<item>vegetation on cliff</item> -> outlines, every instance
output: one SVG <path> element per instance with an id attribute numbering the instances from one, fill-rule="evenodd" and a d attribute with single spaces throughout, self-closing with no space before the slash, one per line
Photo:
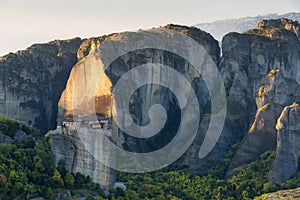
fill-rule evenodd
<path id="1" fill-rule="evenodd" d="M 64 163 L 63 161 L 60 162 L 57 168 L 54 167 L 53 156 L 48 143 L 48 138 L 44 138 L 43 140 L 37 140 L 31 135 L 26 140 L 22 141 L 15 140 L 12 144 L 0 144 L 0 199 L 16 199 L 14 198 L 28 199 L 41 196 L 47 199 L 54 199 L 56 193 L 62 189 L 87 189 L 93 191 L 99 190 L 100 186 L 92 183 L 90 177 L 85 177 L 79 173 L 75 174 L 71 174 L 65 170 Z M 0 117 L 0 128 L 1 132 L 9 136 L 13 136 L 16 131 L 24 130 L 29 131 L 29 128 L 16 121 L 4 117 Z M 32 132 L 26 132 L 28 134 L 32 134 Z"/>
<path id="2" fill-rule="evenodd" d="M 24 199 L 28 199 L 41 196 L 47 199 L 54 199 L 59 192 L 66 189 L 70 191 L 73 197 L 78 195 L 78 190 L 87 189 L 85 194 L 96 192 L 101 195 L 97 199 L 126 199 L 130 200 L 141 199 L 252 199 L 265 193 L 272 192 L 281 189 L 289 189 L 298 187 L 300 184 L 300 172 L 292 179 L 280 185 L 276 185 L 267 181 L 268 173 L 274 158 L 274 150 L 268 151 L 261 155 L 260 159 L 243 168 L 239 173 L 232 177 L 227 179 L 225 178 L 226 171 L 235 152 L 239 145 L 237 144 L 233 145 L 225 158 L 214 169 L 210 170 L 203 176 L 199 176 L 193 175 L 185 170 L 183 166 L 174 164 L 162 170 L 150 173 L 140 174 L 135 174 L 119 173 L 118 181 L 124 182 L 127 187 L 126 191 L 110 189 L 110 196 L 106 197 L 98 184 L 93 184 L 90 177 L 85 177 L 79 173 L 75 174 L 71 174 L 65 170 L 65 163 L 63 160 L 58 163 L 57 169 L 54 165 L 53 158 L 49 145 L 49 138 L 38 141 L 32 137 L 28 137 L 28 139 L 22 142 L 15 140 L 13 144 L 0 144 L 0 194 L 2 199 L 13 199 L 17 197 Z M 18 122 L 2 117 L 0 123 L 0 127 L 7 127 L 7 130 L 12 130 L 16 131 L 23 127 Z M 93 198 L 90 194 L 87 198 Z M 1 130 L 5 133 L 3 128 Z"/>

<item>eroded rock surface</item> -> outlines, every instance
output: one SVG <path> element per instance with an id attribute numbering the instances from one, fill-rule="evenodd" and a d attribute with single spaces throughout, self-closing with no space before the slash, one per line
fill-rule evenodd
<path id="1" fill-rule="evenodd" d="M 67 170 L 75 174 L 78 172 L 82 174 L 91 178 L 93 182 L 98 183 L 103 186 L 111 186 L 115 181 L 116 177 L 115 170 L 108 167 L 99 161 L 97 153 L 103 155 L 111 153 L 108 150 L 102 149 L 99 151 L 90 151 L 85 147 L 86 143 L 82 142 L 83 137 L 82 139 L 78 134 L 74 127 L 70 126 L 65 128 L 63 133 L 61 129 L 58 129 L 49 133 L 51 137 L 50 143 L 51 147 L 51 151 L 53 152 L 55 165 L 58 165 L 59 161 L 65 161 L 65 165 Z M 91 132 L 88 134 L 95 134 L 97 133 Z"/>
<path id="2" fill-rule="evenodd" d="M 243 139 L 239 148 L 232 160 L 227 175 L 230 176 L 237 172 L 242 167 L 259 158 L 260 154 L 265 151 L 276 147 L 276 122 L 280 115 L 283 108 L 299 100 L 300 95 L 299 90 L 299 77 L 300 71 L 299 63 L 300 47 L 297 33 L 298 29 L 298 23 L 285 19 L 279 19 L 277 20 L 261 21 L 258 25 L 258 29 L 251 30 L 243 34 L 231 33 L 224 37 L 223 42 L 223 56 L 221 60 L 221 66 L 226 85 L 228 85 L 229 91 L 228 99 L 232 99 L 248 113 L 243 119 L 249 120 L 249 128 L 246 135 Z"/>
<path id="3" fill-rule="evenodd" d="M 77 61 L 77 51 L 82 41 L 79 37 L 71 40 L 61 41 L 57 40 L 46 44 L 36 44 L 24 50 L 9 54 L 0 58 L 0 113 L 20 121 L 28 125 L 38 127 L 44 133 L 47 131 L 56 127 L 56 122 L 58 106 L 58 102 L 65 87 L 71 70 L 73 66 Z"/>
<path id="4" fill-rule="evenodd" d="M 258 108 L 254 121 L 245 137 L 241 143 L 241 145 L 232 161 L 228 171 L 227 175 L 230 176 L 236 172 L 241 166 L 244 166 L 258 159 L 261 154 L 266 151 L 272 149 L 276 147 L 277 143 L 276 144 L 277 137 L 275 125 L 284 107 L 300 99 L 300 95 L 299 84 L 294 80 L 283 76 L 280 71 L 276 70 L 272 70 L 269 74 L 262 79 L 258 91 L 256 99 L 256 103 Z"/>
<path id="5" fill-rule="evenodd" d="M 280 116 L 276 125 L 277 133 L 277 146 L 276 157 L 271 170 L 269 174 L 269 180 L 279 184 L 291 178 L 298 170 L 298 160 L 300 153 L 300 146 L 299 148 L 300 140 L 300 110 L 299 103 L 295 103 L 291 105 L 286 107 L 285 107 Z"/>

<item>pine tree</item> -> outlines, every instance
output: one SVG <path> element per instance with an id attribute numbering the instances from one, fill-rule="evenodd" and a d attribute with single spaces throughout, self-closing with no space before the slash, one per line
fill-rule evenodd
<path id="1" fill-rule="evenodd" d="M 61 179 L 61 175 L 60 173 L 56 168 L 54 171 L 54 176 L 53 174 L 52 179 L 54 183 L 54 184 L 56 187 L 60 187 L 64 185 L 64 182 L 62 178 Z"/>

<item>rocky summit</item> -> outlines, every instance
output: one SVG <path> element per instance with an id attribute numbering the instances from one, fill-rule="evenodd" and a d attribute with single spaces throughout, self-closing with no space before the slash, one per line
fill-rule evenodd
<path id="1" fill-rule="evenodd" d="M 208 33 L 194 27 L 189 27 L 169 24 L 163 27 L 151 29 L 152 32 L 164 32 L 163 28 L 168 29 L 182 33 L 190 37 L 201 45 L 218 68 L 223 78 L 227 102 L 227 113 L 224 127 L 218 142 L 207 156 L 199 159 L 199 152 L 211 119 L 211 99 L 203 77 L 191 70 L 190 63 L 182 58 L 169 52 L 151 49 L 139 50 L 123 55 L 108 66 L 104 66 L 101 70 L 105 72 L 100 82 L 95 86 L 99 70 L 92 62 L 106 63 L 102 58 L 102 42 L 117 42 L 128 43 L 133 41 L 144 31 L 119 33 L 101 37 L 82 40 L 78 38 L 65 41 L 55 41 L 45 44 L 34 45 L 23 51 L 0 57 L 0 113 L 19 120 L 28 125 L 40 128 L 44 133 L 50 129 L 55 129 L 57 124 L 61 125 L 64 119 L 72 115 L 91 115 L 95 109 L 97 114 L 103 118 L 111 118 L 114 112 L 114 108 L 111 103 L 113 99 L 111 90 L 122 76 L 128 71 L 139 65 L 150 63 L 166 64 L 185 76 L 189 77 L 200 104 L 201 120 L 197 134 L 192 144 L 181 158 L 176 162 L 185 166 L 188 171 L 197 174 L 202 174 L 218 164 L 224 157 L 233 144 L 239 143 L 239 147 L 231 161 L 227 173 L 227 177 L 236 174 L 240 169 L 259 158 L 261 154 L 268 150 L 276 148 L 276 157 L 269 173 L 269 180 L 277 183 L 281 183 L 291 178 L 298 169 L 299 144 L 298 139 L 299 129 L 299 104 L 294 102 L 300 102 L 300 47 L 298 22 L 283 18 L 274 20 L 263 20 L 258 23 L 258 27 L 243 33 L 230 33 L 224 36 L 221 50 L 218 42 Z M 180 122 L 180 112 L 176 98 L 168 88 L 155 85 L 145 85 L 137 90 L 133 95 L 130 101 L 132 119 L 139 124 L 147 124 L 149 120 L 148 111 L 151 105 L 160 104 L 167 110 L 168 120 L 163 133 L 151 138 L 139 139 L 128 135 L 121 130 L 112 122 L 112 134 L 111 139 L 127 151 L 143 153 L 159 149 L 172 140 Z M 96 170 L 105 169 L 87 151 L 76 135 L 66 135 L 62 132 L 52 132 L 51 147 L 57 164 L 60 158 L 66 160 L 68 170 L 75 172 L 79 171 L 91 176 L 101 176 Z M 143 78 L 148 80 L 153 76 L 153 72 L 148 72 Z M 76 84 L 81 86 L 75 94 L 73 89 Z M 1 137 L 6 142 L 12 142 L 6 138 Z M 113 172 L 109 169 L 109 174 L 114 177 Z M 73 101 L 75 96 L 78 97 L 76 102 Z M 101 182 L 97 177 L 94 181 Z M 157 73 L 163 73 L 159 69 Z"/>
<path id="2" fill-rule="evenodd" d="M 227 175 L 230 176 L 237 170 L 255 160 L 265 151 L 277 147 L 279 138 L 276 129 L 276 124 L 285 107 L 299 101 L 299 57 L 300 51 L 297 31 L 299 27 L 298 23 L 285 19 L 277 19 L 279 20 L 261 21 L 258 25 L 258 29 L 250 30 L 243 34 L 229 34 L 223 38 L 223 50 L 226 44 L 235 44 L 238 37 L 238 49 L 231 49 L 239 55 L 231 54 L 228 58 L 232 62 L 237 61 L 239 66 L 244 66 L 238 70 L 244 72 L 245 76 L 236 77 L 237 81 L 245 83 L 238 85 L 239 91 L 245 92 L 236 92 L 234 96 L 245 94 L 241 97 L 246 104 L 249 114 L 248 119 L 253 121 L 241 143 L 240 147 L 232 160 Z M 247 44 L 248 48 L 244 46 L 239 46 Z M 246 88 L 241 88 L 245 84 Z M 276 156 L 280 156 L 279 151 Z M 273 180 L 277 179 L 273 175 Z M 227 50 L 223 55 L 227 54 Z M 233 88 L 229 90 L 237 90 Z M 226 40 L 229 36 L 229 41 Z M 286 180 L 281 179 L 281 182 Z"/>

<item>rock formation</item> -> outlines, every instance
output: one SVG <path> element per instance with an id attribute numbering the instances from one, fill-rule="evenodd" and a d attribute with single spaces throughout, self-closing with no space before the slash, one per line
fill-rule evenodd
<path id="1" fill-rule="evenodd" d="M 170 66 L 181 74 L 187 76 L 199 100 L 201 115 L 200 127 L 195 139 L 190 147 L 178 162 L 187 165 L 187 170 L 199 174 L 216 165 L 224 156 L 229 149 L 231 145 L 241 140 L 241 145 L 232 160 L 227 175 L 232 175 L 242 167 L 257 159 L 261 153 L 277 146 L 277 155 L 270 174 L 270 180 L 279 183 L 289 178 L 297 170 L 298 105 L 288 106 L 300 99 L 300 59 L 299 24 L 287 19 L 278 20 L 264 20 L 259 23 L 257 29 L 250 30 L 243 34 L 235 33 L 226 34 L 222 42 L 222 54 L 220 58 L 220 50 L 218 42 L 209 34 L 194 27 L 189 27 L 174 25 L 168 25 L 164 27 L 188 35 L 200 44 L 207 52 L 222 74 L 227 96 L 227 114 L 224 128 L 220 138 L 213 150 L 204 158 L 199 159 L 199 151 L 204 139 L 211 117 L 210 95 L 202 77 L 191 69 L 190 63 L 174 53 L 151 49 L 139 49 L 121 56 L 108 65 L 105 61 L 102 46 L 104 42 L 116 42 L 129 43 L 134 41 L 142 32 L 131 33 L 127 32 L 83 40 L 78 38 L 66 41 L 56 41 L 41 45 L 34 45 L 26 50 L 0 58 L 0 113 L 38 127 L 43 130 L 56 127 L 56 119 L 61 123 L 64 117 L 68 115 L 89 115 L 95 112 L 103 118 L 110 118 L 115 111 L 111 103 L 113 99 L 111 91 L 124 74 L 137 66 L 149 63 L 164 64 Z M 180 122 L 180 112 L 178 108 L 178 101 L 174 95 L 168 88 L 153 84 L 140 87 L 134 92 L 129 103 L 131 117 L 136 124 L 144 125 L 150 122 L 148 112 L 151 105 L 160 104 L 167 110 L 168 120 L 162 134 L 146 139 L 140 139 L 124 133 L 113 123 L 113 131 L 111 139 L 124 149 L 131 152 L 148 152 L 159 149 L 172 140 Z M 114 177 L 113 170 L 108 169 L 95 158 L 91 152 L 86 149 L 81 140 L 75 132 L 64 134 L 57 132 L 52 132 L 51 146 L 55 159 L 56 164 L 62 159 L 66 161 L 67 169 L 73 172 L 78 172 L 92 176 L 93 180 L 105 185 L 109 179 Z M 148 71 L 135 77 L 135 79 L 151 80 L 154 72 Z M 163 27 L 149 30 L 155 32 L 162 31 Z M 99 74 L 103 76 L 100 82 L 96 84 Z M 109 175 L 106 182 L 100 177 Z M 110 150 L 104 149 L 102 153 L 110 153 Z M 287 145 L 291 144 L 292 148 L 286 149 Z M 162 73 L 162 68 L 155 72 Z M 79 89 L 74 92 L 75 85 Z M 276 135 L 276 122 L 278 118 L 277 129 Z M 118 115 L 125 114 L 119 111 Z M 102 69 L 97 65 L 101 63 Z"/>
<path id="2" fill-rule="evenodd" d="M 20 141 L 23 141 L 27 139 L 28 137 L 26 133 L 20 130 L 17 130 L 14 137 L 12 138 L 6 134 L 1 132 L 0 130 L 0 144 L 9 144 L 14 143 L 12 142 L 16 140 Z"/>
<path id="3" fill-rule="evenodd" d="M 298 170 L 298 160 L 300 153 L 300 146 L 299 148 L 300 140 L 300 108 L 298 103 L 293 103 L 292 105 L 285 107 L 280 116 L 276 125 L 277 133 L 277 146 L 276 157 L 271 170 L 269 174 L 269 180 L 279 184 L 290 179 Z"/>
<path id="4" fill-rule="evenodd" d="M 85 99 L 89 99 L 93 100 L 94 96 L 101 97 L 110 95 L 110 87 L 113 87 L 124 74 L 135 67 L 148 63 L 156 63 L 165 64 L 173 68 L 184 75 L 191 78 L 195 92 L 198 96 L 200 105 L 202 110 L 206 107 L 210 107 L 210 100 L 209 93 L 202 78 L 194 72 L 187 61 L 174 54 L 160 50 L 144 49 L 146 50 L 137 50 L 121 56 L 110 65 L 106 66 L 105 73 L 99 83 L 96 90 L 94 75 L 98 76 L 99 71 L 97 63 L 102 59 L 102 42 L 113 42 L 132 43 L 137 39 L 145 33 L 123 33 L 115 34 L 105 37 L 94 38 L 90 40 L 85 41 L 80 48 L 80 55 L 84 55 L 79 63 L 73 68 L 65 90 L 60 101 L 60 107 L 70 110 L 69 105 L 85 110 L 85 114 L 90 114 L 94 106 L 88 107 L 89 105 Z M 160 104 L 167 109 L 168 120 L 162 132 L 154 137 L 146 139 L 139 139 L 129 136 L 116 128 L 113 134 L 115 137 L 122 138 L 122 147 L 128 151 L 133 152 L 148 152 L 159 149 L 167 144 L 173 138 L 180 123 L 180 110 L 178 110 L 178 101 L 172 92 L 167 88 L 156 85 L 150 84 L 140 88 L 133 94 L 130 105 L 133 120 L 138 124 L 145 124 L 149 121 L 148 112 L 150 106 L 154 104 Z M 216 164 L 225 154 L 231 145 L 235 142 L 236 138 L 229 130 L 224 131 L 221 137 L 226 139 L 220 141 L 214 151 L 215 153 L 207 156 L 210 161 L 208 166 L 206 160 L 199 159 L 199 150 L 205 136 L 210 119 L 208 114 L 206 118 L 201 124 L 201 128 L 198 133 L 197 139 L 185 155 L 183 162 L 188 165 L 190 170 L 198 174 Z M 174 25 L 171 24 L 164 27 L 188 35 L 200 44 L 208 53 L 216 65 L 220 60 L 220 50 L 217 41 L 213 39 L 210 35 L 196 28 Z M 149 72 L 142 75 L 151 82 L 154 72 Z M 74 87 L 75 83 L 83 89 L 76 91 L 80 98 L 75 98 Z M 161 28 L 149 30 L 149 36 L 152 32 L 157 33 L 164 30 Z M 109 116 L 110 112 L 102 112 L 96 108 L 96 113 Z M 81 78 L 83 81 L 78 84 L 74 81 Z M 108 106 L 104 103 L 98 102 L 96 105 L 100 103 L 104 107 Z M 135 76 L 132 80 L 137 80 L 140 78 Z M 79 112 L 73 109 L 73 113 Z M 105 64 L 105 59 L 101 61 Z M 207 109 L 207 114 L 211 111 Z M 96 57 L 92 58 L 93 53 Z M 85 103 L 86 106 L 80 106 Z M 116 113 L 119 115 L 124 113 Z M 76 102 L 74 105 L 74 98 Z"/>
<path id="5" fill-rule="evenodd" d="M 116 177 L 115 170 L 111 169 L 100 162 L 94 155 L 99 154 L 106 156 L 113 157 L 109 155 L 110 151 L 103 149 L 97 151 L 92 152 L 87 149 L 81 138 L 78 134 L 74 126 L 66 126 L 64 129 L 64 133 L 62 132 L 62 128 L 49 132 L 49 136 L 51 137 L 50 143 L 51 147 L 51 151 L 53 152 L 55 165 L 58 165 L 59 161 L 65 161 L 66 169 L 74 174 L 78 172 L 82 174 L 91 178 L 93 182 L 98 183 L 102 186 L 111 186 L 115 181 Z M 96 134 L 91 132 L 88 134 Z"/>
<path id="6" fill-rule="evenodd" d="M 252 114 L 257 106 L 256 114 L 252 124 L 242 142 L 230 165 L 227 175 L 230 176 L 240 169 L 240 167 L 246 165 L 259 158 L 259 155 L 265 151 L 276 147 L 276 130 L 275 128 L 276 122 L 284 107 L 300 99 L 299 82 L 299 61 L 300 49 L 298 37 L 299 26 L 297 22 L 285 19 L 277 20 L 264 20 L 258 23 L 258 29 L 251 30 L 241 35 L 226 35 L 223 41 L 223 45 L 230 44 L 248 44 L 248 47 L 232 48 L 231 55 L 228 56 L 229 63 L 233 63 L 237 61 L 240 71 L 244 71 L 247 75 L 243 77 L 235 77 L 233 81 L 240 81 L 236 88 L 233 83 L 230 90 L 229 99 L 232 91 L 238 89 L 240 90 L 234 93 L 235 97 L 243 94 L 241 91 L 245 92 L 241 99 L 248 100 L 247 104 L 250 120 Z M 226 79 L 231 76 L 232 70 L 228 72 L 228 66 L 223 71 Z M 225 38 L 232 37 L 229 41 Z M 237 57 L 234 52 L 239 52 Z M 224 52 L 224 58 L 228 52 Z M 248 86 L 243 88 L 240 87 L 246 85 Z M 239 59 L 244 58 L 244 60 Z"/>
<path id="7" fill-rule="evenodd" d="M 258 108 L 254 121 L 249 130 L 247 134 L 241 143 L 241 145 L 232 161 L 227 175 L 229 176 L 233 175 L 236 168 L 238 169 L 242 166 L 246 165 L 255 160 L 257 160 L 262 153 L 268 150 L 276 147 L 276 138 L 277 138 L 275 126 L 278 119 L 282 110 L 285 106 L 290 104 L 300 98 L 300 94 L 299 85 L 295 80 L 289 78 L 285 78 L 280 71 L 272 70 L 268 75 L 262 78 L 258 91 L 256 99 L 256 103 Z"/>
<path id="8" fill-rule="evenodd" d="M 290 199 L 299 199 L 300 193 L 300 188 L 294 188 L 296 189 L 286 190 L 280 190 L 276 192 L 272 193 L 265 194 L 259 197 L 256 197 L 255 200 L 273 200 Z"/>
<path id="9" fill-rule="evenodd" d="M 13 141 L 13 139 L 8 136 L 4 134 L 0 131 L 0 144 L 11 144 Z"/>
<path id="10" fill-rule="evenodd" d="M 263 20 L 258 23 L 258 29 L 264 30 L 269 29 L 284 29 L 290 31 L 294 33 L 299 37 L 300 30 L 298 21 L 294 21 L 290 19 L 282 18 L 279 20 L 275 19 L 269 20 Z"/>
<path id="11" fill-rule="evenodd" d="M 232 161 L 227 175 L 232 175 L 242 167 L 259 158 L 260 154 L 269 149 L 276 147 L 276 122 L 281 113 L 283 108 L 298 100 L 300 96 L 299 90 L 300 74 L 299 62 L 300 50 L 298 34 L 299 30 L 298 23 L 285 19 L 278 20 L 261 21 L 256 29 L 248 31 L 244 34 L 230 33 L 223 38 L 222 47 L 222 57 L 220 58 L 218 43 L 208 34 L 198 29 L 173 25 L 169 25 L 165 27 L 189 35 L 205 48 L 221 71 L 227 93 L 227 103 L 228 109 L 225 125 L 221 136 L 217 144 L 210 154 L 203 159 L 199 159 L 198 154 L 200 148 L 210 120 L 209 109 L 210 102 L 209 94 L 201 77 L 194 83 L 195 92 L 199 97 L 204 116 L 197 135 L 192 145 L 179 161 L 184 163 L 189 171 L 199 174 L 212 167 L 222 159 L 232 144 L 236 142 L 246 134 L 237 152 Z M 92 102 L 95 94 L 99 97 L 110 96 L 109 88 L 114 86 L 120 77 L 126 72 L 136 66 L 149 62 L 165 63 L 186 74 L 180 66 L 189 66 L 186 62 L 165 52 L 154 52 L 150 50 L 145 50 L 122 56 L 106 69 L 104 81 L 97 90 L 89 85 L 93 84 L 93 74 L 96 70 L 85 62 L 89 54 L 97 49 L 101 49 L 101 42 L 120 40 L 127 43 L 128 37 L 126 32 L 87 40 L 81 45 L 78 51 L 78 57 L 81 61 L 73 68 L 65 91 L 60 100 L 60 106 L 70 111 L 74 112 L 69 106 L 73 98 L 72 87 L 77 77 L 83 74 L 87 81 L 82 83 L 82 99 L 78 102 L 85 102 L 85 98 Z M 133 113 L 139 113 L 132 116 L 140 124 L 147 122 L 147 110 L 138 105 L 150 105 L 154 103 L 160 103 L 175 117 L 171 119 L 177 124 L 176 110 L 172 110 L 177 104 L 174 96 L 164 88 L 146 86 L 139 89 L 133 96 L 131 104 Z M 122 139 L 122 146 L 127 150 L 135 152 L 145 152 L 162 147 L 169 141 L 172 135 L 144 140 L 138 140 L 118 131 L 113 135 Z M 108 116 L 112 110 L 100 108 L 96 111 Z M 272 177 L 274 181 L 284 173 L 280 171 Z M 278 150 L 277 154 L 278 160 L 282 153 Z M 55 154 L 59 154 L 65 150 L 57 150 Z M 279 141 L 287 140 L 283 135 Z M 169 125 L 169 132 L 175 124 Z M 90 89 L 94 89 L 95 93 L 90 93 Z M 85 110 L 94 109 L 85 106 Z M 68 162 L 73 162 L 67 155 Z M 295 169 L 294 164 L 290 171 Z M 106 105 L 104 100 L 101 105 Z M 150 98 L 152 94 L 155 98 Z M 57 146 L 54 141 L 53 146 Z M 274 167 L 274 171 L 279 170 Z"/>
<path id="12" fill-rule="evenodd" d="M 74 39 L 63 41 L 55 41 L 45 44 L 36 44 L 22 51 L 18 51 L 16 54 L 11 53 L 5 56 L 0 58 L 0 113 L 18 120 L 28 125 L 38 127 L 44 133 L 47 131 L 56 127 L 56 122 L 58 106 L 58 102 L 64 89 L 71 70 L 73 66 L 77 61 L 77 51 L 82 41 L 79 37 Z"/>

